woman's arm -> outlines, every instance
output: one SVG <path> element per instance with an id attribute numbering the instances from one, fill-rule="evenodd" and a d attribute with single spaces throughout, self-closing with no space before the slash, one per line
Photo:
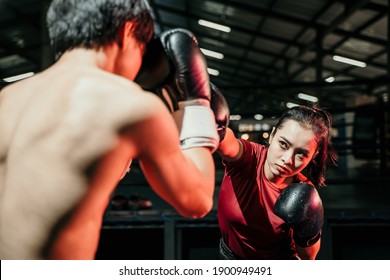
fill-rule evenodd
<path id="1" fill-rule="evenodd" d="M 318 253 L 320 249 L 321 241 L 321 237 L 316 243 L 309 247 L 301 247 L 298 245 L 296 245 L 296 248 L 300 259 L 305 260 L 315 260 Z"/>
<path id="2" fill-rule="evenodd" d="M 226 128 L 226 134 L 224 138 L 220 143 L 219 148 L 218 146 L 217 152 L 222 158 L 224 160 L 229 162 L 237 160 L 241 155 L 243 151 L 242 143 L 236 138 L 233 132 L 230 128 Z"/>

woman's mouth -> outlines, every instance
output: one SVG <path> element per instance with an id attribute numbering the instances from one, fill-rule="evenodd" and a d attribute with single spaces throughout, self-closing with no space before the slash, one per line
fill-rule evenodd
<path id="1" fill-rule="evenodd" d="M 286 168 L 276 164 L 276 168 L 279 173 L 287 173 L 290 171 Z"/>

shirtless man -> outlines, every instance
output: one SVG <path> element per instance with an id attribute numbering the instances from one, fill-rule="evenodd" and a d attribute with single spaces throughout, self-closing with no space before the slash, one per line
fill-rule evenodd
<path id="1" fill-rule="evenodd" d="M 169 203 L 183 216 L 196 218 L 205 216 L 212 208 L 215 176 L 212 153 L 218 147 L 218 137 L 213 114 L 209 107 L 209 84 L 206 65 L 198 65 L 198 90 L 189 89 L 185 94 L 192 99 L 191 106 L 185 107 L 182 129 L 186 131 L 185 135 L 179 134 L 176 124 L 164 104 L 156 95 L 144 91 L 133 81 L 140 68 L 145 47 L 153 32 L 153 24 L 147 2 L 140 0 L 54 0 L 48 10 L 47 18 L 50 38 L 58 60 L 50 67 L 33 77 L 8 86 L 0 92 L 0 259 L 94 259 L 98 244 L 103 214 L 107 206 L 109 198 L 123 174 L 131 158 L 138 158 L 146 178 L 156 193 Z M 179 140 L 187 145 L 180 150 Z"/>

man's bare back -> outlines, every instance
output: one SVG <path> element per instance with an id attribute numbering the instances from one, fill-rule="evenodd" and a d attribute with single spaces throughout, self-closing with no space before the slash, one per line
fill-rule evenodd
<path id="1" fill-rule="evenodd" d="M 186 134 L 182 141 L 178 128 L 172 116 L 159 97 L 144 91 L 133 82 L 141 66 L 143 55 L 153 33 L 153 21 L 147 0 L 119 0 L 85 1 L 52 0 L 47 13 L 47 25 L 52 46 L 57 58 L 53 65 L 36 76 L 7 87 L 0 94 L 0 259 L 93 259 L 98 245 L 103 216 L 111 193 L 117 185 L 132 158 L 137 158 L 144 175 L 152 189 L 183 216 L 197 218 L 205 216 L 212 209 L 215 175 L 212 154 L 219 142 L 214 115 L 210 107 L 210 88 L 205 60 L 196 59 L 195 88 L 186 91 L 185 98 L 193 105 L 185 107 L 187 113 L 181 125 Z M 180 57 L 183 51 L 186 55 L 192 54 L 191 49 L 184 49 L 170 55 Z M 177 95 L 183 95 L 177 87 Z M 192 71 L 185 76 L 191 77 Z M 201 77 L 204 83 L 198 83 Z"/>
<path id="2" fill-rule="evenodd" d="M 77 235 L 77 240 L 65 242 L 68 246 L 75 246 L 72 258 L 85 258 L 85 254 L 91 258 L 98 241 L 102 216 L 107 204 L 109 196 L 117 184 L 126 163 L 134 156 L 134 152 L 121 143 L 118 133 L 121 129 L 132 124 L 133 118 L 139 120 L 145 112 L 142 105 L 146 93 L 142 92 L 138 86 L 126 80 L 89 66 L 74 69 L 73 64 L 66 61 L 35 77 L 5 89 L 1 94 L 0 129 L 1 140 L 0 185 L 1 189 L 0 204 L 0 258 L 3 259 L 3 254 L 9 258 L 21 256 L 34 259 L 50 257 L 49 251 L 59 237 L 57 232 L 61 229 L 61 238 L 70 238 Z M 5 166 L 5 155 L 9 164 Z"/>

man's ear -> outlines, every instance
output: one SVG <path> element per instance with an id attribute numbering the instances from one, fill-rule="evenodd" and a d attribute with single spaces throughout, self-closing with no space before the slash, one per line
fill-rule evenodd
<path id="1" fill-rule="evenodd" d="M 134 23 L 130 21 L 126 21 L 124 25 L 122 27 L 119 33 L 119 38 L 118 43 L 120 48 L 126 48 L 128 45 L 132 37 L 133 39 L 132 33 L 134 25 Z"/>

